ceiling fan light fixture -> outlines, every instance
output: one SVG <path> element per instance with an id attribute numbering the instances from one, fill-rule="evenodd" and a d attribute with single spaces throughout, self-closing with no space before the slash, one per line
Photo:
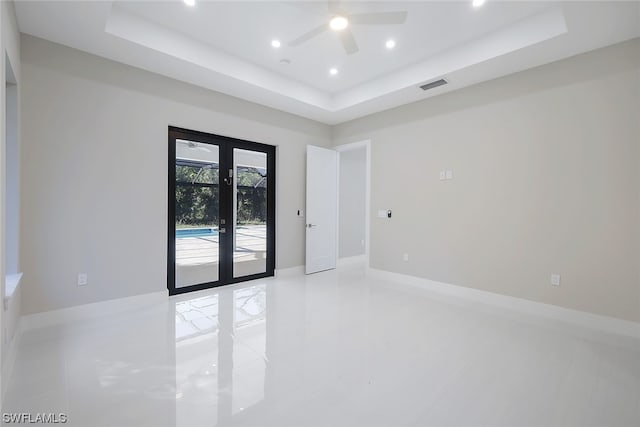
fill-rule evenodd
<path id="1" fill-rule="evenodd" d="M 385 42 L 385 47 L 390 50 L 394 48 L 395 48 L 396 44 L 395 40 L 391 39 L 390 39 Z"/>
<path id="2" fill-rule="evenodd" d="M 329 74 L 333 76 L 337 75 L 338 73 L 338 69 L 334 67 L 329 70 Z"/>
<path id="3" fill-rule="evenodd" d="M 279 40 L 275 39 L 271 41 L 271 46 L 276 49 L 281 47 L 281 42 Z"/>
<path id="4" fill-rule="evenodd" d="M 345 17 L 340 15 L 336 15 L 330 20 L 329 25 L 332 30 L 336 31 L 340 31 L 345 29 L 348 27 L 349 23 L 348 19 Z"/>

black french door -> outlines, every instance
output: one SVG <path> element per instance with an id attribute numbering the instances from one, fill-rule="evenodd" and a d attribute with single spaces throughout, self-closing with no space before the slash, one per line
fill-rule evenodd
<path id="1" fill-rule="evenodd" d="M 168 148 L 168 249 L 167 286 L 171 295 L 275 275 L 275 146 L 173 127 L 169 127 Z"/>

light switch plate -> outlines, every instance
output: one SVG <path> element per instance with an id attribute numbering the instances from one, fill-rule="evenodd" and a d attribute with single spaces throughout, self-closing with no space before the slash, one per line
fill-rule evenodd
<path id="1" fill-rule="evenodd" d="M 446 179 L 449 180 L 453 179 L 453 172 L 451 170 L 447 170 L 446 173 Z"/>
<path id="2" fill-rule="evenodd" d="M 446 178 L 446 171 L 440 171 L 439 178 L 441 180 L 445 180 Z"/>
<path id="3" fill-rule="evenodd" d="M 80 286 L 84 286 L 88 284 L 88 277 L 86 273 L 79 273 L 77 279 L 77 285 Z"/>
<path id="4" fill-rule="evenodd" d="M 560 286 L 561 276 L 558 274 L 552 274 L 551 277 L 551 284 L 554 286 Z"/>

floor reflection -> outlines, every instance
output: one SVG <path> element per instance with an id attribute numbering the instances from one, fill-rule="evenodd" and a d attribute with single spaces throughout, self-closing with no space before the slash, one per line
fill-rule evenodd
<path id="1" fill-rule="evenodd" d="M 235 415 L 249 409 L 263 400 L 264 396 L 267 308 L 267 284 L 257 284 L 243 287 L 222 289 L 214 294 L 175 302 L 175 336 L 176 382 L 176 426 L 189 426 L 207 419 L 220 425 L 230 423 Z"/>
<path id="2" fill-rule="evenodd" d="M 640 395 L 640 345 L 637 340 L 628 340 L 550 321 L 427 292 L 401 284 L 369 279 L 360 269 L 291 278 L 267 279 L 166 298 L 149 296 L 144 302 L 79 322 L 75 320 L 25 331 L 21 338 L 14 367 L 3 403 L 3 413 L 68 413 L 68 426 L 81 427 L 329 426 L 512 425 L 568 426 L 572 425 L 639 426 L 640 416 L 637 403 Z"/>

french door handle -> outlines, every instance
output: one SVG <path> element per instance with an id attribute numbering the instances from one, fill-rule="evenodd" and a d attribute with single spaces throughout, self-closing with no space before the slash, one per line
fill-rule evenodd
<path id="1" fill-rule="evenodd" d="M 226 229 L 227 228 L 223 227 L 218 229 L 219 233 L 223 234 L 226 233 Z"/>
<path id="2" fill-rule="evenodd" d="M 310 224 L 306 224 L 307 228 L 310 228 L 317 227 L 317 224 L 313 224 L 309 223 Z"/>
<path id="3" fill-rule="evenodd" d="M 231 186 L 233 183 L 233 169 L 229 169 L 228 172 L 228 178 L 224 178 L 223 181 L 229 186 Z"/>

